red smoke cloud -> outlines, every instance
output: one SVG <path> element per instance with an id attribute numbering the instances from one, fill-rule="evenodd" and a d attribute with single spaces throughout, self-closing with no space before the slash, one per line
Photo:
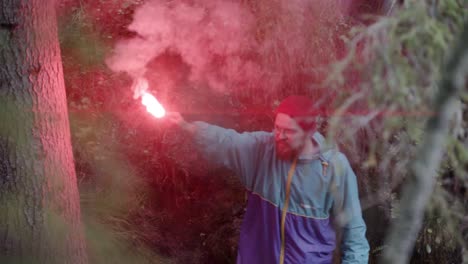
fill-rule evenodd
<path id="1" fill-rule="evenodd" d="M 276 90 L 282 88 L 302 89 L 312 83 L 319 83 L 323 78 L 326 71 L 324 66 L 336 57 L 340 48 L 337 41 L 344 19 L 343 13 L 349 6 L 350 0 L 249 0 L 239 1 L 217 0 L 193 1 L 177 0 L 173 1 L 153 0 L 145 3 L 135 11 L 134 19 L 128 28 L 139 36 L 117 42 L 112 56 L 108 58 L 107 63 L 112 70 L 126 72 L 135 78 L 143 76 L 150 61 L 167 52 L 179 54 L 182 60 L 190 69 L 187 82 L 206 84 L 217 91 L 228 91 L 238 89 Z"/>

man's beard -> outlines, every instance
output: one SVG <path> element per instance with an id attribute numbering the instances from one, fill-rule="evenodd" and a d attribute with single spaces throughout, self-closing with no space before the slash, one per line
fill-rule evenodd
<path id="1" fill-rule="evenodd" d="M 276 154 L 277 158 L 281 160 L 290 161 L 294 159 L 297 156 L 298 152 L 294 149 L 289 146 L 285 141 L 277 141 L 275 142 L 276 148 Z"/>

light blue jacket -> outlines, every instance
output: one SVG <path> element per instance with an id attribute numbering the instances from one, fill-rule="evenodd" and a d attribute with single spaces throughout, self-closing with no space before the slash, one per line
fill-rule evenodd
<path id="1" fill-rule="evenodd" d="M 250 132 L 242 133 L 201 122 L 194 122 L 196 129 L 196 141 L 210 160 L 233 170 L 249 192 L 248 204 L 241 229 L 237 261 L 240 264 L 268 264 L 273 263 L 304 264 L 331 263 L 336 244 L 335 219 L 340 219 L 343 235 L 341 247 L 342 255 L 342 263 L 368 263 L 369 246 L 365 236 L 366 226 L 362 217 L 357 186 L 356 177 L 346 157 L 334 147 L 327 147 L 323 136 L 318 133 L 313 134 L 313 138 L 320 148 L 320 152 L 313 160 L 283 161 L 276 158 L 273 133 L 264 132 Z"/>

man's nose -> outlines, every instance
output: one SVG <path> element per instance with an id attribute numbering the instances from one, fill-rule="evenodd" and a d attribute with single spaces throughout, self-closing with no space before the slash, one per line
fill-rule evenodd
<path id="1" fill-rule="evenodd" d="M 277 138 L 282 140 L 286 139 L 286 136 L 284 130 L 278 130 L 277 133 Z"/>

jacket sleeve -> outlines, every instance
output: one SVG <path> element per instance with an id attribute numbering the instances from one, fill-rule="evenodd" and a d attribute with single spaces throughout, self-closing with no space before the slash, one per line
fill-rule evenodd
<path id="1" fill-rule="evenodd" d="M 342 244 L 341 242 L 342 260 L 342 264 L 361 264 L 368 263 L 369 249 L 369 245 L 365 235 L 366 231 L 366 225 L 362 217 L 361 209 L 358 192 L 356 176 L 351 167 L 346 157 L 340 153 L 338 159 L 339 161 L 336 169 L 341 178 L 341 182 L 336 195 L 334 211 L 338 221 L 338 225 L 342 227 Z"/>
<path id="2" fill-rule="evenodd" d="M 239 133 L 232 129 L 227 129 L 217 126 L 208 124 L 204 122 L 192 122 L 195 126 L 195 141 L 205 155 L 209 160 L 217 165 L 224 166 L 234 171 L 239 176 L 241 181 L 247 188 L 251 189 L 253 184 L 255 172 L 257 171 L 257 167 L 261 158 L 265 143 L 271 138 L 271 134 L 266 132 L 249 132 Z"/>

